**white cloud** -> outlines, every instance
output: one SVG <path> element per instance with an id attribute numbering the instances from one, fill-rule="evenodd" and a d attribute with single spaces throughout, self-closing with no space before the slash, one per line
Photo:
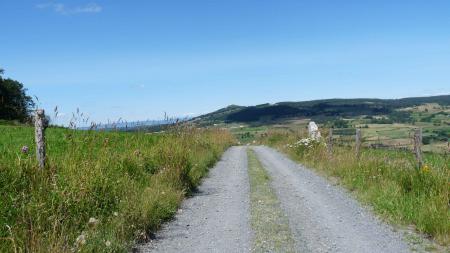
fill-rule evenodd
<path id="1" fill-rule="evenodd" d="M 68 6 L 64 4 L 60 3 L 52 2 L 48 2 L 50 3 L 44 3 L 38 4 L 37 3 L 36 8 L 41 9 L 48 9 L 52 10 L 56 13 L 64 15 L 76 14 L 85 13 L 98 13 L 102 11 L 102 7 L 96 3 L 89 3 L 84 5 L 78 6 Z"/>
<path id="2" fill-rule="evenodd" d="M 74 9 L 74 12 L 77 13 L 97 13 L 102 11 L 102 7 L 99 5 L 95 3 L 89 3 L 84 6 L 79 6 Z"/>

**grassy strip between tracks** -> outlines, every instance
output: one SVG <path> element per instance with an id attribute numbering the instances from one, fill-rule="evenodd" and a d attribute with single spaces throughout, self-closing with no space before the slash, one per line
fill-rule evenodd
<path id="1" fill-rule="evenodd" d="M 270 184 L 271 179 L 258 160 L 253 150 L 249 149 L 247 152 L 248 156 L 248 169 L 250 181 L 251 220 L 251 224 L 254 231 L 254 238 L 252 252 L 295 252 L 294 241 L 289 227 L 287 218 L 281 209 L 279 201 Z"/>

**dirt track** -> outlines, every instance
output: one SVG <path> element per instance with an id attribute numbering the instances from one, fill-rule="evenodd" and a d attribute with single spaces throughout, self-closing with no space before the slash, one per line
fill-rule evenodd
<path id="1" fill-rule="evenodd" d="M 361 206 L 341 188 L 332 185 L 325 179 L 317 175 L 313 172 L 297 164 L 273 149 L 259 146 L 253 148 L 262 164 L 269 174 L 272 180 L 271 184 L 281 204 L 281 209 L 287 216 L 297 252 L 387 252 L 410 252 L 408 246 L 403 240 L 401 235 L 393 230 L 387 225 L 381 222 Z M 232 147 L 224 155 L 221 161 L 215 166 L 199 188 L 199 192 L 185 201 L 180 212 L 176 216 L 174 220 L 166 225 L 153 241 L 140 247 L 141 252 L 251 252 L 253 233 L 250 225 L 249 182 L 247 170 L 247 162 L 246 147 Z"/>

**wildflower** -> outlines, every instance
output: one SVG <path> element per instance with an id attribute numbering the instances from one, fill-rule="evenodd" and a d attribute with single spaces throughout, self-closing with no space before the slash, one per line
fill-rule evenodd
<path id="1" fill-rule="evenodd" d="M 424 166 L 423 164 L 423 167 L 421 169 L 423 173 L 429 173 L 430 171 L 430 170 L 429 166 L 425 164 Z"/>
<path id="2" fill-rule="evenodd" d="M 93 217 L 91 217 L 88 222 L 88 225 L 91 227 L 95 227 L 99 222 L 99 220 Z"/>
<path id="3" fill-rule="evenodd" d="M 118 216 L 118 212 L 113 212 L 113 214 L 116 218 Z"/>
<path id="4" fill-rule="evenodd" d="M 110 247 L 111 246 L 111 242 L 109 240 L 105 242 L 106 247 Z"/>
<path id="5" fill-rule="evenodd" d="M 83 234 L 82 234 L 78 236 L 75 243 L 78 247 L 84 245 L 86 242 L 86 236 Z"/>
<path id="6" fill-rule="evenodd" d="M 28 146 L 24 146 L 21 148 L 21 152 L 24 154 L 28 154 L 29 150 L 29 147 Z"/>

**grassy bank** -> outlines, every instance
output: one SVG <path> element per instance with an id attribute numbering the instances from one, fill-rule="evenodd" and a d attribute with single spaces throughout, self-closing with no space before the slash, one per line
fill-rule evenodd
<path id="1" fill-rule="evenodd" d="M 413 226 L 419 231 L 431 236 L 442 245 L 450 245 L 450 212 L 449 208 L 450 180 L 450 161 L 448 155 L 426 153 L 424 157 L 426 166 L 420 169 L 416 168 L 414 157 L 411 152 L 386 150 L 363 149 L 359 160 L 355 157 L 354 149 L 334 146 L 332 158 L 327 153 L 326 146 L 322 144 L 312 145 L 308 148 L 292 145 L 302 138 L 305 134 L 286 131 L 270 131 L 260 140 L 265 144 L 275 147 L 290 155 L 294 159 L 309 167 L 317 170 L 323 174 L 336 178 L 345 187 L 355 192 L 360 200 L 372 206 L 377 213 L 394 223 Z"/>
<path id="2" fill-rule="evenodd" d="M 185 194 L 199 183 L 201 178 L 217 160 L 221 154 L 234 140 L 227 132 L 216 130 L 204 130 L 184 129 L 162 134 L 78 131 L 50 128 L 47 132 L 48 167 L 44 170 L 39 170 L 36 165 L 32 128 L 16 126 L 0 126 L 0 191 L 2 196 L 0 202 L 0 252 L 126 252 L 136 241 L 145 240 L 149 233 L 156 230 L 161 223 L 173 216 Z M 21 152 L 22 146 L 29 146 L 28 153 Z"/>

